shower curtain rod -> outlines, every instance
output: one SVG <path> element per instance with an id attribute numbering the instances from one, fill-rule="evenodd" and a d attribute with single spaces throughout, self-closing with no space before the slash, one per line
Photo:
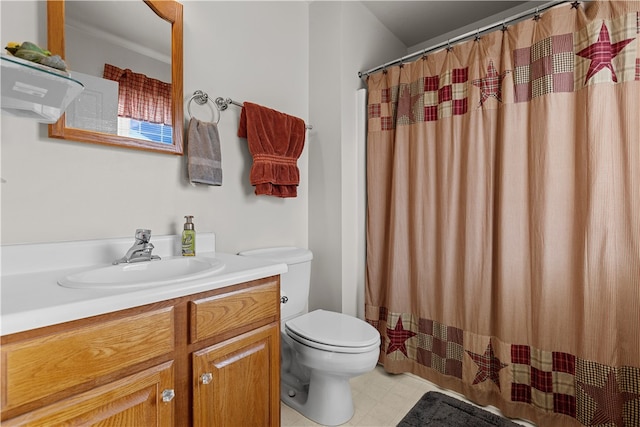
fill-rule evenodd
<path id="1" fill-rule="evenodd" d="M 452 44 L 468 39 L 474 36 L 478 37 L 482 34 L 500 27 L 506 27 L 508 23 L 512 23 L 519 20 L 532 16 L 538 15 L 542 12 L 550 8 L 563 3 L 569 2 L 569 0 L 555 0 L 532 9 L 513 16 L 496 23 L 469 32 L 422 50 L 413 53 L 397 59 L 378 66 L 363 72 L 358 72 L 358 77 L 368 76 L 372 73 L 382 70 L 388 67 L 403 63 L 445 47 L 451 47 Z M 573 3 L 580 3 L 578 0 Z"/>

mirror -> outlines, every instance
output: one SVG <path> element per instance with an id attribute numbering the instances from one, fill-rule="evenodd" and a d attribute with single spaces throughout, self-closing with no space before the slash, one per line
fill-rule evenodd
<path id="1" fill-rule="evenodd" d="M 119 13 L 114 16 L 136 16 L 149 13 L 166 27 L 166 34 L 156 34 L 144 25 L 127 25 L 124 19 L 106 19 L 104 14 L 100 16 L 101 22 L 125 23 L 124 28 L 143 28 L 143 32 L 135 36 L 125 36 L 122 28 L 118 30 L 96 30 L 104 34 L 119 32 L 116 36 L 108 35 L 114 40 L 126 40 L 125 37 L 136 37 L 131 43 L 142 46 L 157 40 L 170 40 L 170 51 L 167 44 L 167 55 L 163 55 L 161 46 L 138 49 L 138 55 L 148 54 L 153 57 L 146 62 L 155 62 L 159 64 L 170 60 L 170 64 L 166 64 L 165 74 L 170 75 L 171 117 L 165 121 L 171 122 L 171 137 L 169 141 L 155 142 L 144 136 L 118 135 L 122 131 L 114 130 L 109 126 L 95 127 L 87 125 L 87 121 L 71 117 L 73 112 L 67 109 L 70 120 L 64 115 L 55 124 L 49 125 L 49 137 L 69 140 L 118 146 L 181 155 L 183 150 L 183 25 L 182 4 L 172 0 L 145 0 L 135 4 L 129 1 L 117 2 L 83 2 L 56 0 L 47 0 L 48 20 L 48 48 L 52 53 L 60 55 L 66 60 L 72 56 L 70 51 L 68 56 L 64 51 L 70 44 L 71 40 L 65 30 L 65 21 L 78 14 L 86 16 L 87 12 L 80 10 L 72 11 L 71 9 L 94 3 L 110 3 L 112 8 L 121 7 L 145 6 L 143 11 L 138 8 Z M 74 58 L 72 63 L 67 61 L 72 74 L 76 68 L 94 76 L 98 80 L 102 80 L 101 69 L 96 72 L 95 65 L 90 66 L 91 70 L 83 69 L 78 58 Z M 149 75 L 152 79 L 163 80 L 161 66 L 157 66 L 159 76 Z M 97 24 L 86 22 L 85 27 L 97 29 Z M 129 68 L 125 63 L 112 64 L 122 69 Z M 145 74 L 145 70 L 137 70 L 131 66 L 131 72 Z M 100 52 L 101 48 L 94 46 L 92 53 Z M 86 51 L 81 57 L 91 57 Z M 107 80 L 117 88 L 118 83 Z M 122 49 L 123 57 L 126 49 Z M 148 37 L 148 43 L 143 40 Z"/>

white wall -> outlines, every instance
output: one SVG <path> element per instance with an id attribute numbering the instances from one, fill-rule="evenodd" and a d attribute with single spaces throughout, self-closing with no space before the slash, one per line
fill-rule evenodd
<path id="1" fill-rule="evenodd" d="M 180 232 L 184 214 L 195 215 L 196 230 L 216 232 L 219 250 L 227 252 L 267 245 L 289 245 L 308 246 L 309 152 L 307 147 L 300 160 L 301 182 L 297 199 L 279 199 L 254 195 L 248 179 L 251 160 L 245 140 L 236 136 L 239 109 L 233 106 L 222 114 L 220 125 L 224 182 L 222 187 L 192 187 L 187 183 L 183 157 L 47 138 L 47 126 L 1 113 L 1 176 L 8 182 L 0 184 L 1 198 L 2 244 L 58 241 L 132 236 L 136 228 L 145 227 L 160 235 Z M 308 4 L 303 2 L 200 2 L 185 0 L 184 4 L 184 74 L 185 102 L 197 88 L 214 97 L 220 96 L 260 103 L 308 120 L 309 96 L 309 57 Z M 9 41 L 32 41 L 46 47 L 46 1 L 6 1 L 0 3 L 2 47 Z M 200 118 L 209 119 L 206 109 Z M 315 145 L 313 136 L 306 147 Z"/>
<path id="2" fill-rule="evenodd" d="M 133 71 L 164 82 L 171 82 L 171 63 L 162 61 L 112 43 L 108 40 L 70 26 L 65 26 L 66 61 L 70 69 L 94 76 L 102 77 L 105 62 L 123 69 L 129 68 Z M 168 44 L 170 44 L 170 27 L 167 22 L 166 35 Z"/>
<path id="3" fill-rule="evenodd" d="M 312 268 L 310 308 L 323 308 L 362 316 L 364 305 L 362 299 L 364 284 L 364 181 L 364 145 L 357 145 L 356 118 L 357 107 L 356 90 L 364 86 L 356 73 L 406 54 L 406 47 L 394 36 L 359 2 L 340 2 L 323 1 L 310 3 L 310 117 L 314 125 L 314 143 L 310 150 L 309 242 L 315 256 Z"/>

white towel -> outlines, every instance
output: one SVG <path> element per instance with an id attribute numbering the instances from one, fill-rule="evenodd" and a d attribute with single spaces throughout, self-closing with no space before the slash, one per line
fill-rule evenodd
<path id="1" fill-rule="evenodd" d="M 201 121 L 192 117 L 188 124 L 187 141 L 188 169 L 190 182 L 210 185 L 221 186 L 222 182 L 221 153 L 220 141 L 218 129 L 215 123 Z"/>

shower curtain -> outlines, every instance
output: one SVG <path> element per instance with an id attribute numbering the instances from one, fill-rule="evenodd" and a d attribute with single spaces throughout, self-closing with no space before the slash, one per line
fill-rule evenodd
<path id="1" fill-rule="evenodd" d="M 494 404 L 507 416 L 532 420 L 542 426 L 599 425 L 640 427 L 640 2 L 593 2 L 586 7 L 577 2 L 560 5 L 526 21 L 369 76 L 367 115 L 367 249 L 365 318 L 382 333 L 380 361 L 390 373 L 411 372 L 462 394 L 481 405 Z"/>

